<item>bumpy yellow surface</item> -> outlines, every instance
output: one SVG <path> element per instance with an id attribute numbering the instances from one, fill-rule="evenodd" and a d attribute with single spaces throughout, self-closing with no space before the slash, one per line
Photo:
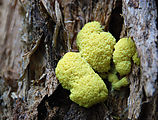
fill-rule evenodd
<path id="1" fill-rule="evenodd" d="M 95 73 L 88 63 L 82 58 L 81 57 L 80 53 L 70 52 L 69 52 L 65 54 L 63 58 L 59 61 L 55 70 L 56 75 L 63 87 L 63 88 L 67 89 L 71 91 L 70 98 L 73 101 L 82 106 L 87 108 L 97 103 L 102 102 L 106 99 L 108 95 L 108 91 L 103 81 L 99 76 L 99 75 Z"/>
<path id="2" fill-rule="evenodd" d="M 123 38 L 119 40 L 114 47 L 115 49 L 114 53 L 113 54 L 113 61 L 115 64 L 116 69 L 119 73 L 121 76 L 125 75 L 129 73 L 131 69 L 131 59 L 135 53 L 136 51 L 136 47 L 134 43 L 131 39 L 132 38 Z"/>
<path id="3" fill-rule="evenodd" d="M 101 28 L 101 26 L 99 22 L 93 21 L 94 22 L 90 22 L 86 24 L 85 24 L 81 31 L 78 33 L 77 37 L 77 41 L 76 41 L 78 46 L 80 46 L 80 42 L 82 44 L 81 41 L 82 43 L 82 40 L 89 38 L 89 36 L 93 33 L 98 33 L 103 32 L 103 28 Z"/>
<path id="4" fill-rule="evenodd" d="M 114 46 L 116 42 L 115 38 L 108 32 L 103 32 L 103 31 L 99 22 L 94 21 L 94 22 L 87 23 L 78 34 L 77 37 L 77 44 L 82 57 L 88 62 L 95 71 L 100 72 L 108 72 L 108 71 L 110 68 L 110 60 L 111 60 L 114 47 Z"/>

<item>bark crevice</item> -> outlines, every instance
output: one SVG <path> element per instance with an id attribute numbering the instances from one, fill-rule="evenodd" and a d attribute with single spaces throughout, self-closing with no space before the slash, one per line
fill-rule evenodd
<path id="1" fill-rule="evenodd" d="M 122 0 L 117 0 L 115 6 L 115 7 L 112 11 L 111 18 L 110 16 L 109 28 L 109 32 L 113 34 L 112 35 L 116 38 L 117 42 L 120 38 L 120 35 L 122 30 L 123 22 L 123 17 L 121 16 L 122 12 Z"/>

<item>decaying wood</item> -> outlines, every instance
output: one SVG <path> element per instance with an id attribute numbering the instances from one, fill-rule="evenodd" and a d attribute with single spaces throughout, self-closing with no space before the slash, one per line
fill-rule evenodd
<path id="1" fill-rule="evenodd" d="M 10 1 L 0 0 L 0 69 L 1 67 L 0 74 L 0 119 L 30 119 L 77 120 L 111 120 L 118 119 L 125 120 L 128 118 L 133 120 L 136 119 L 156 119 L 158 102 L 157 93 L 158 55 L 156 18 L 157 20 L 157 8 L 155 0 L 148 1 L 144 0 L 63 0 L 16 0 Z M 133 65 L 132 71 L 129 77 L 131 83 L 130 86 L 130 90 L 128 87 L 124 88 L 119 91 L 109 91 L 109 98 L 103 103 L 98 104 L 88 109 L 81 107 L 69 100 L 69 91 L 62 88 L 55 76 L 55 67 L 60 58 L 68 51 L 78 51 L 76 44 L 76 35 L 87 21 L 99 21 L 104 28 L 105 31 L 109 31 L 114 35 L 117 40 L 121 37 L 132 37 L 136 44 L 141 61 L 141 65 L 140 67 Z M 104 80 L 108 87 L 110 86 L 108 82 Z"/>

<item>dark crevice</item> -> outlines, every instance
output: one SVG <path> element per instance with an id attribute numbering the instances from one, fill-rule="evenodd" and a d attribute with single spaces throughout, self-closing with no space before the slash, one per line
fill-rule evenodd
<path id="1" fill-rule="evenodd" d="M 156 23 L 156 27 L 158 31 L 158 0 L 156 0 L 157 13 Z M 157 41 L 155 41 L 157 49 L 158 47 L 158 35 L 157 37 Z"/>
<path id="2" fill-rule="evenodd" d="M 67 39 L 67 35 L 65 33 L 63 26 L 60 26 L 59 30 L 60 28 L 60 30 L 58 34 L 57 41 L 57 45 L 55 50 L 57 51 L 55 51 L 56 55 L 56 61 L 55 62 L 57 63 L 61 57 L 62 52 L 63 53 L 67 53 L 66 52 L 68 49 L 67 44 L 65 40 L 66 37 Z"/>
<path id="3" fill-rule="evenodd" d="M 142 110 L 140 115 L 139 120 L 153 120 L 154 116 L 151 115 L 153 115 L 152 112 L 154 111 L 152 111 L 154 104 L 153 106 L 153 101 L 147 103 L 145 103 L 142 105 L 142 109 L 140 110 Z M 155 113 L 155 115 L 156 115 L 156 114 Z"/>
<path id="4" fill-rule="evenodd" d="M 98 0 L 92 0 L 92 8 L 94 8 L 94 7 L 98 2 Z"/>
<path id="5" fill-rule="evenodd" d="M 48 99 L 49 106 L 52 108 L 56 106 L 60 107 L 64 106 L 68 106 L 67 107 L 71 104 L 70 98 L 69 100 L 69 96 L 70 92 L 62 87 L 60 83 L 57 88 L 53 93 Z"/>
<path id="6" fill-rule="evenodd" d="M 156 26 L 158 31 L 158 0 L 156 0 L 157 13 Z"/>
<path id="7" fill-rule="evenodd" d="M 115 40 L 119 40 L 121 31 L 122 30 L 123 18 L 121 17 L 122 11 L 122 1 L 121 0 L 117 0 L 116 5 L 116 6 L 112 12 L 110 21 L 109 26 L 109 32 L 117 39 Z"/>
<path id="8" fill-rule="evenodd" d="M 141 108 L 142 108 L 140 113 L 139 120 L 143 119 L 144 120 L 146 118 L 146 114 L 147 110 L 146 112 L 147 103 L 143 103 L 145 104 L 142 104 Z M 146 98 L 144 88 L 143 90 L 143 95 L 142 102 L 146 101 Z"/>
<path id="9" fill-rule="evenodd" d="M 4 5 L 3 4 L 3 1 L 1 0 L 0 1 L 0 6 Z"/>
<path id="10" fill-rule="evenodd" d="M 139 120 L 157 120 L 158 116 L 157 114 L 158 112 L 158 106 L 157 108 L 158 104 L 158 99 L 157 95 L 156 95 L 151 98 L 146 99 L 148 98 L 145 96 L 145 92 L 143 88 L 143 96 L 144 94 L 142 101 L 141 112 L 140 113 Z"/>
<path id="11" fill-rule="evenodd" d="M 158 97 L 157 95 L 156 104 L 156 118 L 158 118 Z"/>
<path id="12" fill-rule="evenodd" d="M 49 96 L 45 96 L 44 98 L 38 106 L 38 120 L 40 120 L 47 119 L 49 115 L 53 113 L 53 115 L 51 115 L 53 120 L 62 120 L 69 109 L 72 102 L 70 101 L 69 96 L 70 92 L 67 90 L 63 89 L 63 87 L 59 84 L 57 88 L 53 93 L 52 95 L 48 97 Z M 50 111 L 54 111 L 55 112 L 50 112 Z"/>
<path id="13" fill-rule="evenodd" d="M 45 102 L 47 98 L 48 100 L 48 96 L 45 96 L 41 102 L 38 106 L 37 108 L 38 114 L 37 119 L 40 120 L 44 120 L 46 118 L 47 114 L 47 107 L 46 109 Z"/>
<path id="14" fill-rule="evenodd" d="M 37 49 L 32 55 L 30 59 L 29 74 L 29 79 L 31 80 L 35 80 L 39 79 L 42 74 L 42 73 L 40 75 L 39 70 L 40 68 L 42 72 L 42 70 L 41 64 L 44 64 L 45 55 L 46 51 L 45 50 L 45 45 L 43 39 L 44 39 L 43 35 L 40 39 L 40 42 Z"/>

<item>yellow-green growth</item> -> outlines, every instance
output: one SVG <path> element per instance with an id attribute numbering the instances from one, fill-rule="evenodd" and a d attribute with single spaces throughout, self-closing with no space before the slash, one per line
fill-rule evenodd
<path id="1" fill-rule="evenodd" d="M 70 52 L 69 52 L 65 54 L 63 58 L 59 61 L 55 70 L 56 75 L 59 80 L 59 81 L 63 87 L 63 88 L 67 89 L 71 91 L 70 98 L 73 101 L 81 106 L 88 108 L 89 107 L 97 103 L 105 101 L 108 95 L 108 89 L 107 89 L 105 84 L 98 74 L 96 74 L 87 62 L 82 58 L 81 57 L 80 53 Z"/>
<path id="2" fill-rule="evenodd" d="M 91 22 L 90 22 L 86 24 L 85 24 L 81 31 L 78 33 L 77 37 L 77 41 L 76 41 L 78 46 L 80 46 L 80 42 L 82 45 L 82 40 L 89 38 L 89 36 L 93 33 L 98 33 L 103 32 L 103 30 L 99 22 L 95 21 Z"/>
<path id="3" fill-rule="evenodd" d="M 129 73 L 130 73 L 131 69 L 131 61 L 124 61 L 117 63 L 115 67 L 116 67 L 116 69 L 120 74 L 121 75 L 125 75 Z"/>
<path id="4" fill-rule="evenodd" d="M 100 23 L 95 21 L 96 22 L 91 22 L 86 24 L 78 34 L 77 37 L 77 45 L 79 48 L 79 52 L 80 50 L 81 55 L 90 65 L 95 71 L 100 72 L 108 72 L 108 71 L 110 68 L 110 61 L 112 57 L 114 46 L 116 42 L 115 38 L 108 32 L 103 32 L 102 28 L 101 27 Z"/>
<path id="5" fill-rule="evenodd" d="M 114 53 L 113 54 L 113 61 L 115 64 L 115 65 L 117 72 L 120 72 L 118 73 L 122 76 L 127 74 L 130 73 L 131 69 L 131 59 L 135 53 L 136 51 L 136 47 L 134 43 L 131 39 L 132 38 L 123 38 L 119 40 L 114 47 L 115 49 Z"/>
<path id="6" fill-rule="evenodd" d="M 140 60 L 138 56 L 138 52 L 136 52 L 132 58 L 134 63 L 137 65 L 140 65 Z"/>
<path id="7" fill-rule="evenodd" d="M 127 77 L 123 77 L 122 79 L 117 82 L 112 84 L 112 89 L 117 90 L 118 90 L 122 87 L 124 87 L 128 85 L 129 83 Z"/>
<path id="8" fill-rule="evenodd" d="M 118 82 L 119 80 L 116 74 L 109 73 L 108 76 L 108 81 L 112 83 L 112 84 Z"/>

